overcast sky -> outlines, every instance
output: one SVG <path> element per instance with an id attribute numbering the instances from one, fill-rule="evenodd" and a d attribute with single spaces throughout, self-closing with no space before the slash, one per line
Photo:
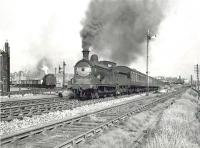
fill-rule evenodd
<path id="1" fill-rule="evenodd" d="M 67 64 L 67 71 L 73 72 L 73 67 L 78 60 L 82 58 L 82 54 L 80 32 L 82 28 L 81 22 L 84 18 L 90 0 L 73 0 L 69 1 L 65 0 L 0 0 L 0 48 L 2 49 L 5 41 L 8 40 L 11 48 L 11 70 L 12 72 L 30 68 L 37 64 L 38 60 L 48 54 L 48 58 L 52 59 L 53 66 L 56 66 L 65 60 Z M 180 76 L 188 78 L 193 72 L 194 64 L 200 63 L 200 1 L 196 0 L 171 0 L 165 19 L 161 22 L 157 36 L 158 37 L 150 42 L 150 75 L 155 76 Z M 136 61 L 131 64 L 132 68 L 135 68 L 145 73 L 146 65 L 145 57 L 141 57 Z"/>

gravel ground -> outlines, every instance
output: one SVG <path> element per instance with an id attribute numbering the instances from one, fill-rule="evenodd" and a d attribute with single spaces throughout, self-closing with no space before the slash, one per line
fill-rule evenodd
<path id="1" fill-rule="evenodd" d="M 98 103 L 75 108 L 71 110 L 67 110 L 52 112 L 40 115 L 36 115 L 30 118 L 31 117 L 24 117 L 23 120 L 14 119 L 14 120 L 10 122 L 4 121 L 0 122 L 0 136 L 2 136 L 15 133 L 32 127 L 39 126 L 46 124 L 50 122 L 56 121 L 73 117 L 73 116 L 85 114 L 85 113 L 94 111 L 107 107 L 114 105 L 120 104 L 121 102 L 131 100 L 145 95 L 137 95 L 135 96 L 134 96 L 123 98 Z"/>

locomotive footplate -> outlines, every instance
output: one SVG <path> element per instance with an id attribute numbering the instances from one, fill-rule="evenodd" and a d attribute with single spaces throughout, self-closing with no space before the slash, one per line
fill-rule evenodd
<path id="1" fill-rule="evenodd" d="M 86 84 L 82 85 L 72 85 L 74 86 L 70 88 L 72 89 L 74 93 L 74 97 L 87 98 L 85 97 L 94 98 L 104 97 L 110 95 L 115 95 L 116 93 L 116 87 L 112 85 L 93 85 Z"/>
<path id="2" fill-rule="evenodd" d="M 115 85 L 111 85 L 107 84 L 109 85 L 103 84 L 105 85 L 97 84 L 81 84 L 83 85 L 77 84 L 73 84 L 71 87 L 69 84 L 69 88 L 75 90 L 73 89 L 78 89 L 76 90 L 80 89 L 84 90 L 91 89 L 96 89 L 100 87 L 113 88 L 117 87 Z"/>

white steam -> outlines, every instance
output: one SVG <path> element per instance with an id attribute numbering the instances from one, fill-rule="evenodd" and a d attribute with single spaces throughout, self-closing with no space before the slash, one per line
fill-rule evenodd
<path id="1" fill-rule="evenodd" d="M 46 65 L 42 65 L 44 66 L 40 69 L 43 70 L 45 74 L 48 74 L 48 69 L 49 69 Z"/>

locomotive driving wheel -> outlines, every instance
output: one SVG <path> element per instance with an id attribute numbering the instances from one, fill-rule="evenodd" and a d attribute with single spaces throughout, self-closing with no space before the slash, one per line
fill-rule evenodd
<path id="1" fill-rule="evenodd" d="M 95 99 L 95 93 L 92 92 L 91 95 L 91 99 Z"/>
<path id="2" fill-rule="evenodd" d="M 95 91 L 91 93 L 91 99 L 98 99 L 99 97 L 98 93 L 99 92 Z"/>

